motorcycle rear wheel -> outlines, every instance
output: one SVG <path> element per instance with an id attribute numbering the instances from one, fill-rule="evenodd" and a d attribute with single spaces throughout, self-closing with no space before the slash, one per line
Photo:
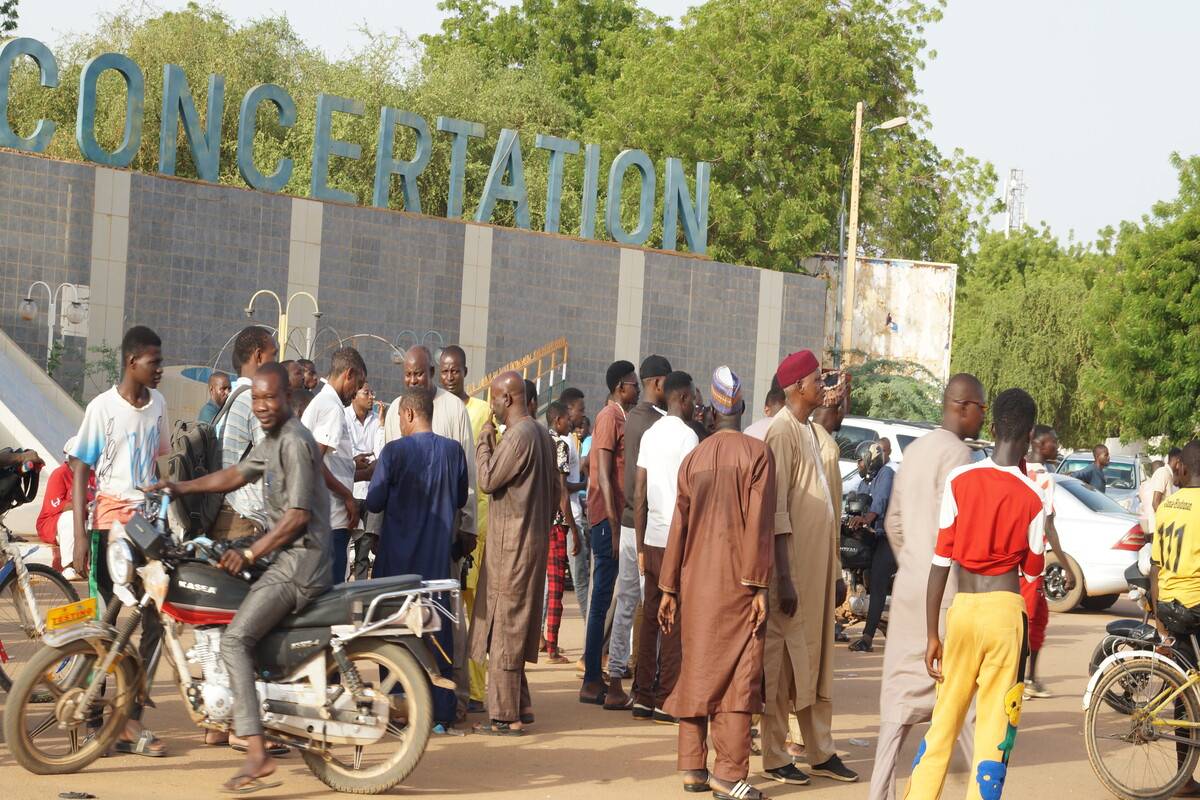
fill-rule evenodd
<path id="1" fill-rule="evenodd" d="M 367 749 L 344 745 L 332 746 L 326 754 L 301 751 L 302 758 L 312 773 L 330 788 L 340 792 L 360 794 L 380 794 L 408 777 L 416 767 L 425 751 L 433 724 L 432 696 L 427 675 L 415 658 L 400 645 L 377 641 L 351 644 L 346 651 L 367 686 L 386 692 L 395 687 L 403 692 L 403 699 L 398 696 L 392 701 L 393 712 L 404 711 L 406 722 L 389 722 L 384 738 Z M 360 763 L 363 756 L 382 756 L 381 760 L 365 767 Z M 357 769 L 354 762 L 356 756 L 360 762 Z"/>
<path id="2" fill-rule="evenodd" d="M 114 666 L 106 693 L 97 702 L 101 725 L 90 740 L 86 721 L 75 721 L 70 713 L 72 699 L 82 695 L 104 654 L 85 640 L 77 640 L 60 648 L 44 647 L 31 658 L 14 680 L 4 708 L 3 729 L 4 740 L 17 763 L 31 773 L 43 775 L 75 773 L 85 768 L 109 750 L 123 730 L 134 706 L 137 684 L 135 667 L 128 658 L 119 659 Z M 74 664 L 68 675 L 63 674 L 63 664 Z M 39 698 L 48 693 L 54 702 L 41 702 Z"/>

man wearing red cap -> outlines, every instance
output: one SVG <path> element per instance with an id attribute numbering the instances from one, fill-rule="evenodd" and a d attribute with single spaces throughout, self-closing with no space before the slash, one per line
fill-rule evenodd
<path id="1" fill-rule="evenodd" d="M 779 367 L 775 376 L 785 395 L 785 406 L 776 414 L 765 438 L 776 466 L 775 565 L 765 648 L 766 707 L 763 719 L 762 736 L 764 776 L 795 786 L 809 783 L 809 777 L 794 765 L 785 745 L 790 713 L 795 713 L 812 774 L 850 783 L 859 777 L 838 758 L 832 736 L 832 691 L 835 582 L 839 573 L 837 539 L 839 531 L 840 484 L 835 447 L 830 447 L 828 432 L 808 419 L 824 398 L 819 362 L 810 350 L 790 354 Z"/>

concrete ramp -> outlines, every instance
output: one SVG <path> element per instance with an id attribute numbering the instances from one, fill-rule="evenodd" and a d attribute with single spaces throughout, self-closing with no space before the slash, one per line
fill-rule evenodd
<path id="1" fill-rule="evenodd" d="M 29 535 L 34 533 L 36 517 L 41 505 L 40 495 L 45 486 L 50 472 L 63 462 L 62 449 L 67 439 L 77 433 L 84 411 L 68 393 L 64 390 L 5 333 L 0 331 L 0 412 L 0 447 L 29 448 L 37 450 L 46 463 L 38 499 L 11 512 L 4 521 L 16 534 Z"/>

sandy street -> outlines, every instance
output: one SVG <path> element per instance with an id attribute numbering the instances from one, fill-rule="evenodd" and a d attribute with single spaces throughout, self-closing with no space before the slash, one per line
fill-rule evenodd
<path id="1" fill-rule="evenodd" d="M 389 796 L 425 797 L 452 800 L 459 798 L 569 798 L 684 798 L 675 769 L 675 728 L 634 721 L 628 713 L 610 712 L 577 703 L 575 668 L 538 665 L 529 672 L 538 722 L 529 737 L 503 740 L 482 737 L 436 738 L 407 785 L 395 788 Z M 1052 615 L 1041 671 L 1054 699 L 1026 701 L 1005 795 L 1010 798 L 1107 798 L 1087 764 L 1081 730 L 1083 717 L 1079 699 L 1085 685 L 1088 659 L 1107 622 L 1119 614 L 1132 615 L 1132 605 L 1123 600 L 1109 612 Z M 128 755 L 100 759 L 81 775 L 39 778 L 22 771 L 0 745 L 0 796 L 5 800 L 52 800 L 62 791 L 88 791 L 102 800 L 198 800 L 217 797 L 220 783 L 234 773 L 240 757 L 226 748 L 204 747 L 200 733 L 189 726 L 178 694 L 160 678 L 156 695 L 158 709 L 147 710 L 147 721 L 168 743 L 172 754 L 160 760 Z M 835 737 L 844 761 L 861 775 L 860 783 L 847 786 L 816 777 L 809 787 L 784 786 L 760 777 L 761 759 L 751 758 L 752 780 L 771 797 L 865 799 L 875 744 L 882 649 L 878 644 L 873 654 L 854 654 L 839 645 L 835 686 Z M 264 798 L 327 798 L 336 796 L 309 774 L 295 753 L 280 762 L 283 787 L 253 795 Z M 582 641 L 582 624 L 570 596 L 562 639 L 574 658 Z M 965 786 L 965 772 L 951 774 L 944 797 L 961 797 Z M 906 776 L 918 743 L 914 736 L 903 752 L 901 774 Z"/>

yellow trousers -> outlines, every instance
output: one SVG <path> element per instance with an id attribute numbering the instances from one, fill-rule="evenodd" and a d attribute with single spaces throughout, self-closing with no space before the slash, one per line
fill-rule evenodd
<path id="1" fill-rule="evenodd" d="M 973 763 L 966 796 L 970 800 L 1000 800 L 1020 717 L 1023 696 L 1026 631 L 1025 603 L 1019 593 L 1001 591 L 975 594 L 958 592 L 948 613 L 942 665 L 943 682 L 939 685 L 930 727 L 919 748 L 905 796 L 906 800 L 936 800 L 941 794 L 953 746 L 972 701 L 976 696 L 976 722 Z"/>

